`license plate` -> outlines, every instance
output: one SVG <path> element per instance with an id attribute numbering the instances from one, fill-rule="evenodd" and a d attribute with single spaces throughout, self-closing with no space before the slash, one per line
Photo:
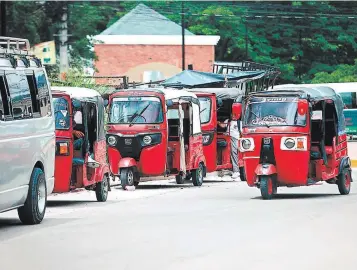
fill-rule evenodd
<path id="1" fill-rule="evenodd" d="M 131 145 L 132 143 L 132 139 L 125 139 L 125 144 L 127 145 Z"/>

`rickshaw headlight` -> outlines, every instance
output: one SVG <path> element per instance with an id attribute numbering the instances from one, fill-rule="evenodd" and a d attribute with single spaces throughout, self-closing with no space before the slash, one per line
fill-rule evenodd
<path id="1" fill-rule="evenodd" d="M 113 136 L 109 136 L 107 140 L 107 141 L 110 146 L 114 146 L 117 142 L 117 139 Z"/>
<path id="2" fill-rule="evenodd" d="M 243 149 L 248 150 L 251 146 L 251 141 L 247 139 L 243 139 L 242 141 L 242 145 Z"/>
<path id="3" fill-rule="evenodd" d="M 295 140 L 291 138 L 287 138 L 284 143 L 284 144 L 288 149 L 292 149 L 295 145 Z"/>
<path id="4" fill-rule="evenodd" d="M 143 141 L 145 145 L 147 145 L 151 144 L 152 140 L 151 136 L 147 135 L 143 137 Z"/>

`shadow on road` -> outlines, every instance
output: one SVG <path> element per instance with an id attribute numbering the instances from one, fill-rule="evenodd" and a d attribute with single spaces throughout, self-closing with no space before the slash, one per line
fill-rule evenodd
<path id="1" fill-rule="evenodd" d="M 90 203 L 90 204 L 94 203 L 99 204 L 96 200 L 80 200 L 82 201 L 75 200 L 77 201 L 71 200 L 48 200 L 47 203 L 47 207 L 59 207 L 76 206 L 85 205 Z"/>
<path id="2" fill-rule="evenodd" d="M 312 199 L 333 197 L 338 196 L 342 196 L 339 194 L 331 194 L 315 193 L 311 193 L 299 194 L 297 193 L 293 194 L 290 193 L 286 194 L 276 194 L 272 200 L 291 199 Z M 263 200 L 261 196 L 258 196 L 251 199 L 258 200 Z"/>
<path id="3" fill-rule="evenodd" d="M 23 226 L 20 220 L 16 218 L 0 218 L 0 230 L 5 228 L 8 227 L 14 227 Z"/>
<path id="4" fill-rule="evenodd" d="M 240 181 L 228 180 L 212 179 L 208 180 L 204 180 L 203 183 L 229 183 L 238 182 Z"/>

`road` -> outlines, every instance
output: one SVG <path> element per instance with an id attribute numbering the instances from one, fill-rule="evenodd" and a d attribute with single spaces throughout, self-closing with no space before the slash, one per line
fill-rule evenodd
<path id="1" fill-rule="evenodd" d="M 0 215 L 0 243 L 1 269 L 12 270 L 24 269 L 49 270 L 99 270 L 150 269 L 161 270 L 196 269 L 253 270 L 257 269 L 292 270 L 310 269 L 317 270 L 356 269 L 357 259 L 355 255 L 357 251 L 357 194 L 354 188 L 349 196 L 339 196 L 337 186 L 327 184 L 301 188 L 281 188 L 277 199 L 270 201 L 260 200 L 258 189 L 246 187 L 246 183 L 228 181 L 222 182 L 208 181 L 200 188 L 193 187 L 190 183 L 178 187 L 170 181 L 145 183 L 135 191 L 123 191 L 118 188 L 114 188 L 107 203 L 99 203 L 95 201 L 95 195 L 89 191 L 51 197 L 46 218 L 40 226 L 23 226 L 19 224 L 14 211 Z"/>

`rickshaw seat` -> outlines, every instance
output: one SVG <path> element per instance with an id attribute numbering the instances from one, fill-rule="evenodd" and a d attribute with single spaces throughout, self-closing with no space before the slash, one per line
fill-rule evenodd
<path id="1" fill-rule="evenodd" d="M 331 155 L 333 152 L 333 147 L 331 146 L 325 146 L 325 150 L 327 155 Z"/>
<path id="2" fill-rule="evenodd" d="M 84 165 L 84 159 L 76 157 L 74 158 L 73 159 L 73 165 L 77 166 Z"/>
<path id="3" fill-rule="evenodd" d="M 217 147 L 222 148 L 228 147 L 227 146 L 227 142 L 224 140 L 218 140 L 217 143 Z"/>

